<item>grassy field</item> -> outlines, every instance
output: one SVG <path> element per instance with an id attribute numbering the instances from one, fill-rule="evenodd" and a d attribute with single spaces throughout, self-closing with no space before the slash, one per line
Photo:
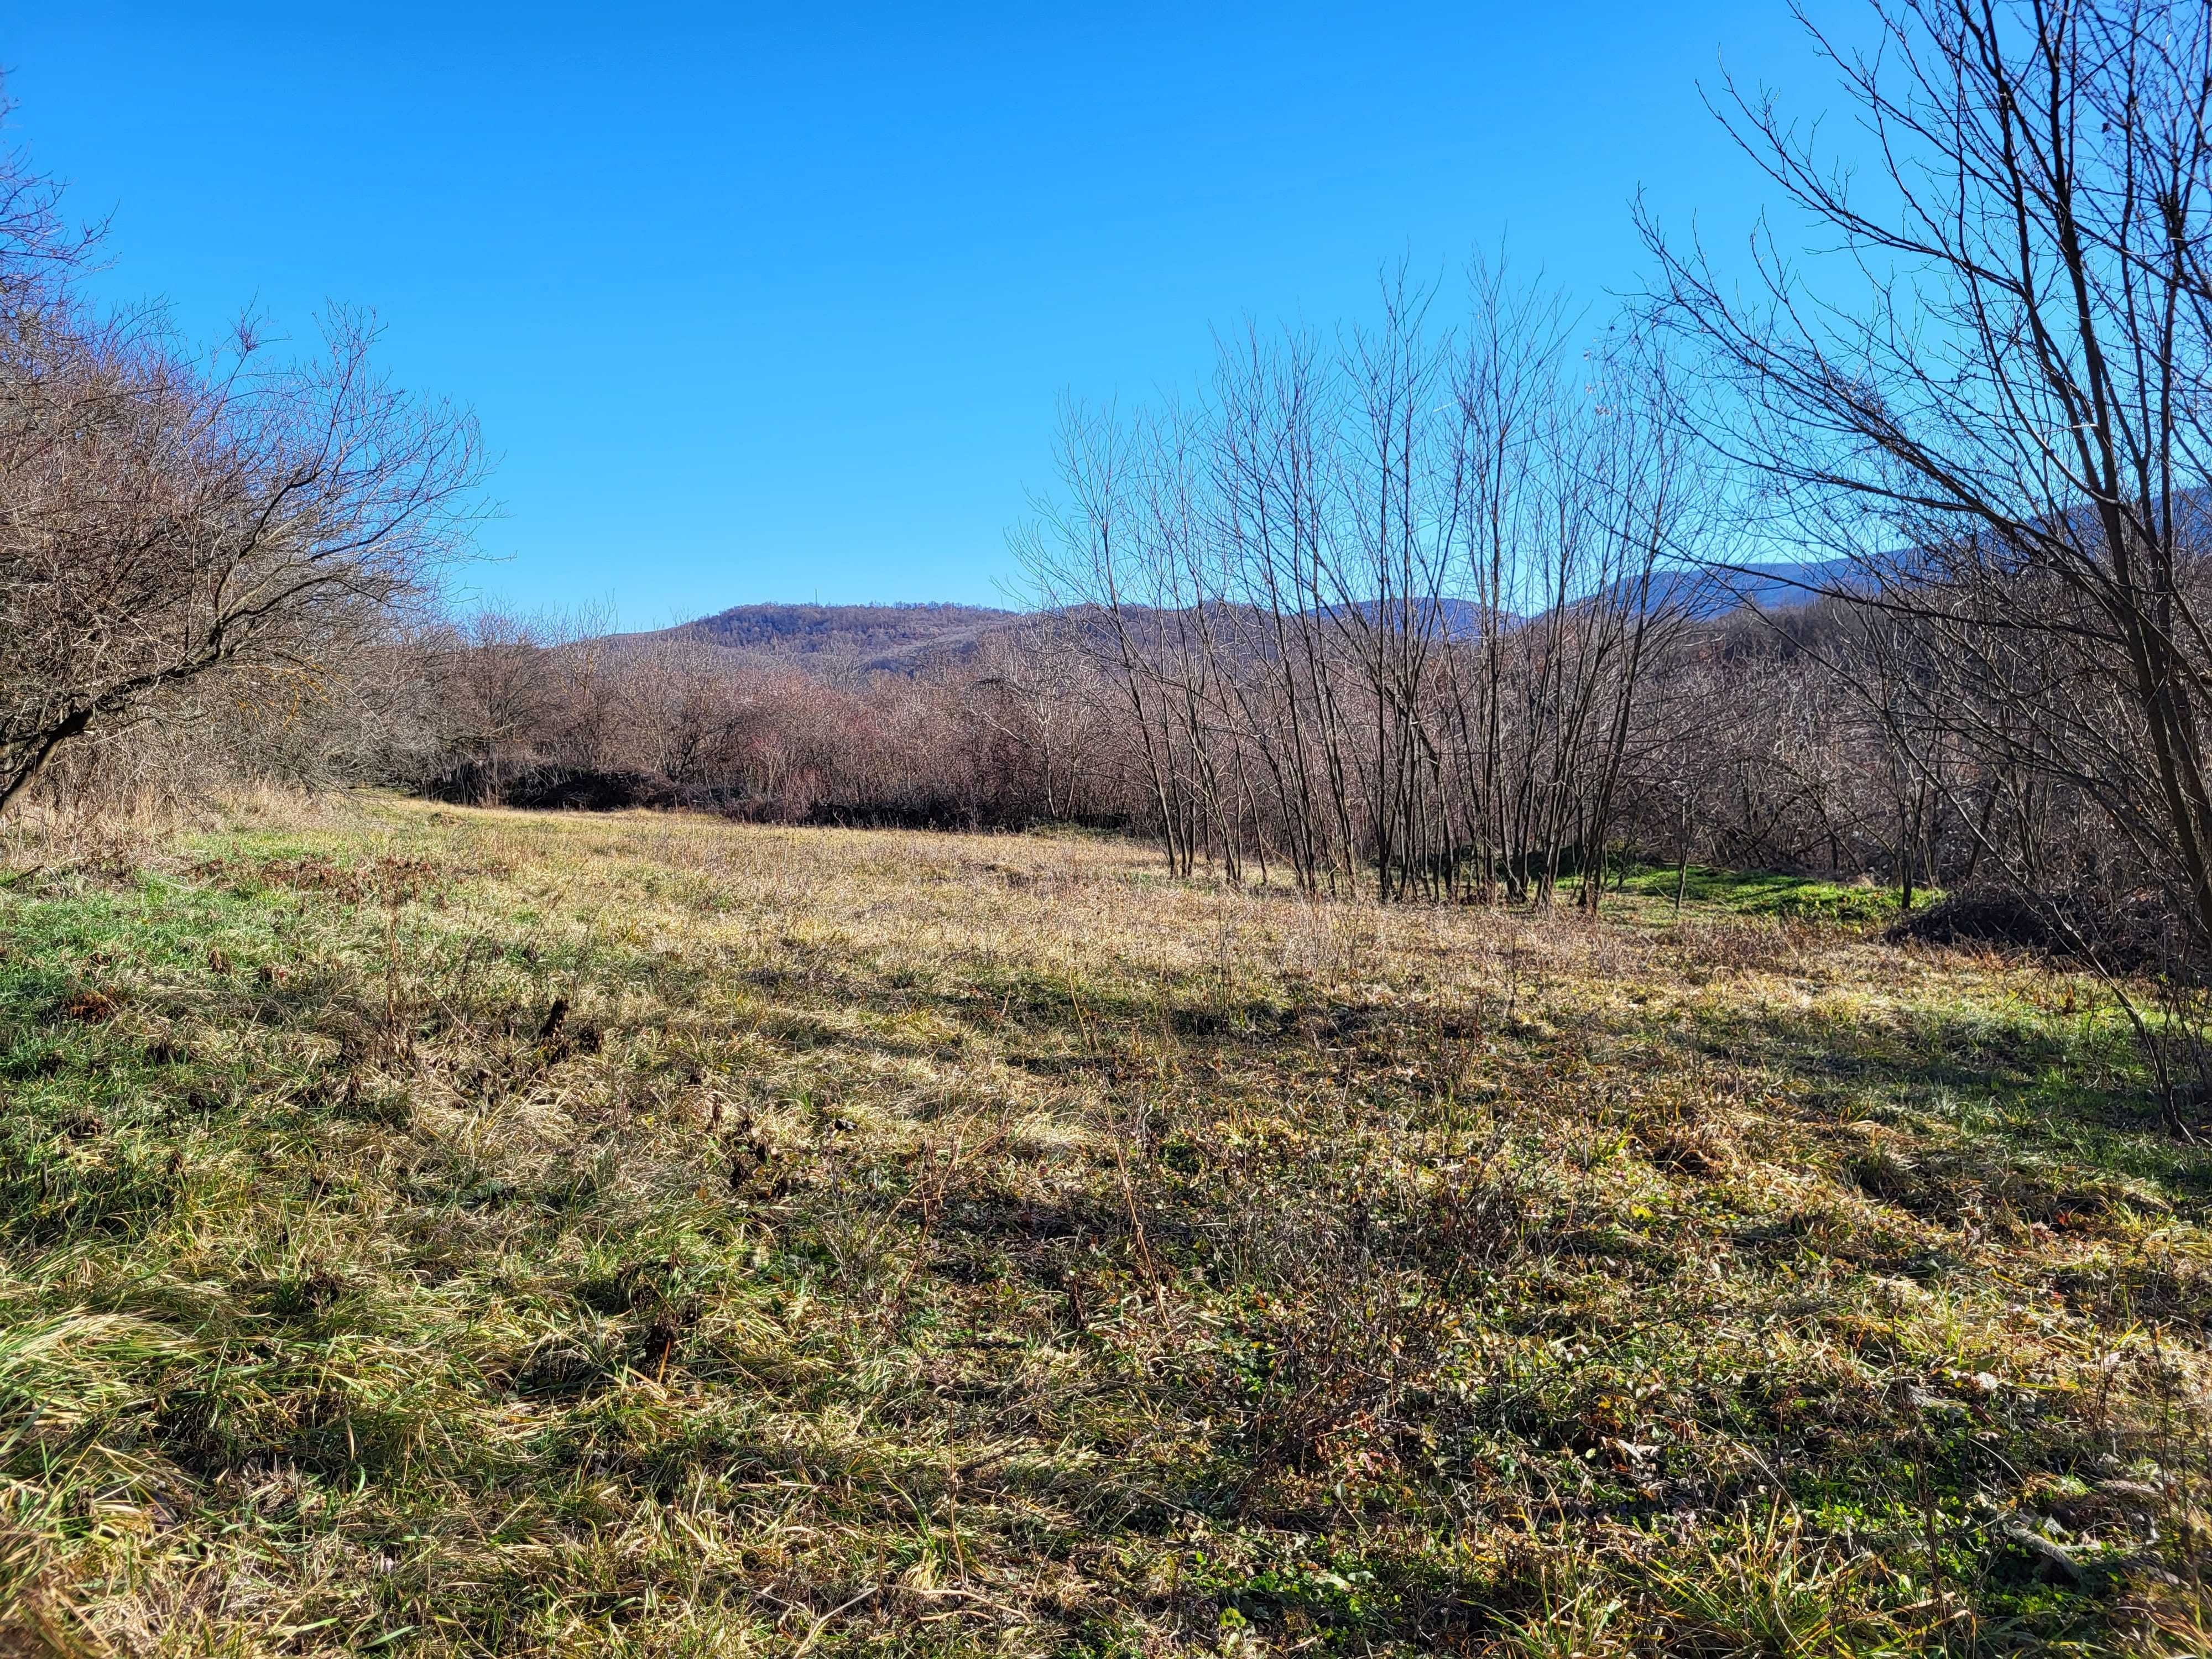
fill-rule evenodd
<path id="1" fill-rule="evenodd" d="M 1993 956 L 1904 949 L 1705 872 L 1677 923 L 1670 871 L 1613 901 L 1607 920 L 1336 905 L 1166 880 L 1144 850 L 1100 840 L 773 830 L 671 817 L 556 817 L 369 803 L 100 846 L 14 845 L 0 882 L 0 1654 L 1850 1654 L 2212 1651 L 2203 1598 L 2212 1157 L 2159 1133 L 2112 1013 L 2087 982 Z"/>

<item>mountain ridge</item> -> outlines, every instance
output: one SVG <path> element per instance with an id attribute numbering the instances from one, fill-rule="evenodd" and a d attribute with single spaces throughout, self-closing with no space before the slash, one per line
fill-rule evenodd
<path id="1" fill-rule="evenodd" d="M 1012 631 L 1036 613 L 952 602 L 918 602 L 833 605 L 767 602 L 737 605 L 671 627 L 616 635 L 617 642 L 638 647 L 683 641 L 704 645 L 737 665 L 787 668 L 815 675 L 916 674 L 972 660 L 991 638 Z M 1687 567 L 1654 573 L 1648 604 L 1652 607 L 1679 606 L 1701 620 L 1710 620 L 1752 605 L 1771 611 L 1811 604 L 1844 582 L 1849 570 L 1844 561 L 1778 562 L 1711 570 Z M 1481 609 L 1469 599 L 1442 599 L 1444 633 L 1451 638 L 1473 638 L 1480 632 Z M 1372 615 L 1370 602 L 1355 608 Z"/>
<path id="2" fill-rule="evenodd" d="M 618 635 L 626 645 L 698 642 L 746 665 L 789 667 L 816 673 L 915 672 L 972 657 L 986 638 L 1019 625 L 1027 612 L 943 601 L 912 603 L 835 605 L 768 603 L 738 605 L 671 628 Z"/>

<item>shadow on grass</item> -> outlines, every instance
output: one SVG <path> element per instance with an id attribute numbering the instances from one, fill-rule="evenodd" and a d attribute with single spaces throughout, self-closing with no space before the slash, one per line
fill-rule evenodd
<path id="1" fill-rule="evenodd" d="M 1694 1052 L 1778 1075 L 1792 1083 L 1806 1113 L 1841 1127 L 1868 1115 L 1937 1127 L 1975 1143 L 1977 1163 L 1992 1170 L 2008 1163 L 2044 1171 L 2063 1169 L 2090 1182 L 2113 1177 L 2149 1183 L 2159 1203 L 2200 1207 L 2212 1199 L 2212 1148 L 2179 1139 L 2166 1131 L 2124 1036 L 2112 1031 L 2068 1032 L 2028 1017 L 2011 1018 L 1980 1012 L 1917 1010 L 1876 1018 L 1842 1018 L 1814 1011 L 1773 1010 L 1705 1017 L 1675 1040 Z"/>

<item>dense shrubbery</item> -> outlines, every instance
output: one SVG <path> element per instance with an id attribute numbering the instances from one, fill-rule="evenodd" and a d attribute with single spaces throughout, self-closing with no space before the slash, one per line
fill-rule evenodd
<path id="1" fill-rule="evenodd" d="M 948 827 L 1016 824 L 1061 817 L 1116 815 L 1103 769 L 1047 753 L 1006 678 L 986 664 L 951 665 L 923 675 L 848 670 L 758 665 L 697 639 L 613 640 L 552 624 L 488 614 L 416 639 L 407 647 L 422 690 L 411 750 L 397 777 L 442 799 L 521 806 L 687 806 L 763 821 Z M 1063 787 L 1070 775 L 1087 781 L 1085 793 Z"/>

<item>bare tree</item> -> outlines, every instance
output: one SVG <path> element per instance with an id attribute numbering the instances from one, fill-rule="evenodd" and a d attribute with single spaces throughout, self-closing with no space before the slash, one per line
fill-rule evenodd
<path id="1" fill-rule="evenodd" d="M 1948 782 L 1987 802 L 1994 775 L 2043 775 L 2093 804 L 2174 899 L 2178 921 L 2201 943 L 2212 940 L 2212 802 L 2204 726 L 2212 662 L 2203 611 L 2208 498 L 2208 236 L 2212 222 L 2212 15 L 2203 3 L 1999 3 L 1997 0 L 1882 0 L 1877 51 L 1848 54 L 1816 34 L 1862 112 L 1877 165 L 1865 179 L 1832 166 L 1771 100 L 1729 93 L 1723 118 L 1831 252 L 1808 275 L 1765 234 L 1754 240 L 1751 297 L 1735 295 L 1708 258 L 1644 226 L 1664 278 L 1652 314 L 1698 349 L 1711 376 L 1691 412 L 1709 440 L 1756 480 L 1766 532 L 1849 560 L 1835 591 L 1910 620 L 1922 672 L 1899 678 L 1922 733 L 1966 738 L 1978 763 Z M 1934 786 L 1933 751 L 1920 742 L 1921 770 Z M 1969 826 L 1997 820 L 1960 802 Z"/>
<path id="2" fill-rule="evenodd" d="M 465 505 L 482 469 L 475 425 L 464 413 L 394 390 L 373 367 L 374 326 L 364 318 L 339 314 L 325 328 L 320 356 L 301 365 L 277 366 L 245 326 L 226 353 L 197 358 L 154 319 L 103 314 L 73 290 L 74 261 L 82 249 L 60 229 L 57 194 L 11 156 L 0 160 L 0 812 L 7 810 L 65 744 L 152 716 L 179 689 L 214 673 L 234 676 L 240 698 L 289 701 L 338 653 L 362 641 L 396 601 L 416 593 L 465 532 Z"/>
<path id="3" fill-rule="evenodd" d="M 1385 284 L 1378 317 L 1327 354 L 1304 333 L 1225 339 L 1206 395 L 1125 422 L 1084 414 L 1063 432 L 1066 499 L 1022 545 L 1043 601 L 1065 611 L 1061 638 L 1089 652 L 1097 678 L 1121 694 L 1111 729 L 1137 761 L 1171 868 L 1187 874 L 1201 861 L 1233 879 L 1279 857 L 1306 891 L 1359 881 L 1382 900 L 1509 896 L 1549 901 L 1564 870 L 1601 868 L 1639 753 L 1638 686 L 1680 618 L 1654 598 L 1654 573 L 1689 557 L 1703 495 L 1680 434 L 1654 416 L 1656 392 L 1632 385 L 1653 362 L 1576 360 L 1560 302 L 1478 266 L 1465 330 L 1437 329 L 1434 295 L 1401 278 Z"/>

